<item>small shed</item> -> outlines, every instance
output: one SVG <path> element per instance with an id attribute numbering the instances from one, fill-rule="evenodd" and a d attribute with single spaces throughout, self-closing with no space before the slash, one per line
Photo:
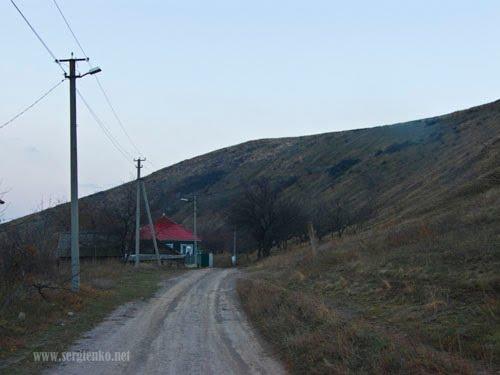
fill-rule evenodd
<path id="1" fill-rule="evenodd" d="M 120 248 L 121 243 L 119 237 L 115 235 L 101 232 L 91 231 L 80 231 L 79 236 L 79 243 L 80 257 L 94 258 L 101 257 L 119 257 L 123 255 Z M 59 234 L 58 243 L 56 251 L 57 258 L 67 258 L 71 257 L 71 232 L 63 232 Z"/>
<path id="2" fill-rule="evenodd" d="M 200 237 L 195 237 L 193 233 L 180 224 L 177 223 L 163 214 L 161 217 L 154 222 L 154 227 L 157 241 L 160 253 L 173 253 L 189 255 L 193 255 L 195 240 L 199 245 Z M 141 254 L 143 248 L 152 251 L 151 244 L 152 236 L 149 224 L 141 227 L 140 230 L 140 236 L 141 242 L 148 241 L 149 246 L 147 247 L 141 245 Z"/>

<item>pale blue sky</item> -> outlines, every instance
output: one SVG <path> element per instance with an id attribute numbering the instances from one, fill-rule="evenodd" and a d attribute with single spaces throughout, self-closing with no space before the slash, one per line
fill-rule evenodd
<path id="1" fill-rule="evenodd" d="M 159 168 L 222 147 L 257 138 L 292 136 L 388 124 L 445 113 L 498 99 L 500 90 L 500 1 L 271 1 L 218 1 L 116 1 L 80 1 L 58 0 L 93 64 L 102 66 L 101 80 L 127 129 L 146 156 Z M 8 127 L 0 130 L 0 190 L 9 189 L 7 219 L 31 212 L 44 200 L 68 199 L 69 193 L 69 167 L 68 90 L 66 82 L 44 101 Z M 0 32 L 2 87 L 0 106 L 0 123 L 4 122 L 61 78 L 62 74 L 7 0 L 0 3 Z M 80 194 L 84 195 L 126 181 L 133 176 L 134 170 L 112 146 L 79 102 Z M 16 0 L 18 4 L 57 56 L 67 57 L 71 51 L 79 52 L 51 0 Z M 107 107 L 91 76 L 78 81 L 79 88 L 122 145 L 133 153 L 132 148 Z"/>

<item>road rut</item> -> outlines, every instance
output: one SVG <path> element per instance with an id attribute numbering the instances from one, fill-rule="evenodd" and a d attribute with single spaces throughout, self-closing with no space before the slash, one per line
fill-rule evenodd
<path id="1" fill-rule="evenodd" d="M 122 306 L 72 347 L 71 351 L 130 352 L 130 360 L 126 362 L 65 362 L 50 370 L 51 374 L 247 374 L 284 374 L 285 370 L 279 362 L 270 356 L 249 324 L 240 308 L 235 291 L 234 286 L 238 271 L 230 269 L 206 269 L 187 272 L 181 276 L 167 281 L 169 285 L 147 302 L 133 303 Z"/>

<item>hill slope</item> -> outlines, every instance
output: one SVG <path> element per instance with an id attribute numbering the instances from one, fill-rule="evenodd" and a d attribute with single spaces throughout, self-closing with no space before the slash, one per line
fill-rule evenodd
<path id="1" fill-rule="evenodd" d="M 287 251 L 276 251 L 275 255 L 248 268 L 249 279 L 239 281 L 238 289 L 244 308 L 265 337 L 272 342 L 292 373 L 368 373 L 455 374 L 500 373 L 500 221 L 499 124 L 497 103 L 425 121 L 409 124 L 407 130 L 426 135 L 428 141 L 413 145 L 421 135 L 404 138 L 368 159 L 372 169 L 377 169 L 376 158 L 385 154 L 387 169 L 378 170 L 375 176 L 389 180 L 378 180 L 373 198 L 377 207 L 376 215 L 368 226 L 350 229 L 342 238 L 331 238 L 320 244 L 314 253 L 308 243 L 297 244 Z M 354 167 L 351 175 L 347 174 L 339 182 L 356 194 Z"/>
<path id="2" fill-rule="evenodd" d="M 209 153 L 160 170 L 145 178 L 154 217 L 164 212 L 189 225 L 191 218 L 189 207 L 178 200 L 179 194 L 198 194 L 200 204 L 200 223 L 202 227 L 217 223 L 231 198 L 253 179 L 264 176 L 282 187 L 286 194 L 296 199 L 318 202 L 338 198 L 359 207 L 369 201 L 380 217 L 407 217 L 433 209 L 438 205 L 451 204 L 459 195 L 485 189 L 498 178 L 499 169 L 500 100 L 492 103 L 447 115 L 395 125 L 293 138 L 266 139 L 248 142 Z M 120 202 L 127 197 L 128 183 L 81 199 L 82 211 L 86 207 L 95 214 L 107 202 Z M 16 220 L 12 223 L 34 222 L 60 215 L 65 206 L 58 207 Z M 67 226 L 67 220 L 58 220 L 58 226 Z"/>
<path id="3" fill-rule="evenodd" d="M 226 148 L 184 161 L 151 174 L 144 179 L 149 193 L 154 217 L 164 212 L 189 226 L 191 222 L 190 206 L 179 201 L 179 195 L 195 194 L 199 196 L 199 227 L 209 229 L 221 225 L 224 210 L 241 190 L 254 179 L 263 177 L 280 186 L 289 197 L 314 205 L 332 199 L 341 199 L 355 208 L 369 204 L 377 218 L 396 219 L 406 218 L 449 205 L 462 196 L 487 189 L 498 182 L 500 138 L 500 101 L 442 116 L 400 124 L 357 130 L 329 133 L 301 137 L 257 140 Z M 97 220 L 103 207 L 121 205 L 130 197 L 130 183 L 81 199 L 82 228 L 91 227 Z M 68 228 L 68 205 L 62 205 L 14 221 L 10 224 L 40 225 L 50 223 L 54 230 Z"/>

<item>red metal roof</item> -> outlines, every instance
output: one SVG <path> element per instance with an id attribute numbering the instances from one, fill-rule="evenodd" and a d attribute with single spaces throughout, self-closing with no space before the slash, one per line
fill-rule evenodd
<path id="1" fill-rule="evenodd" d="M 156 239 L 162 241 L 194 241 L 195 239 L 193 233 L 183 227 L 182 225 L 178 224 L 164 215 L 156 220 L 154 224 L 156 235 Z M 150 228 L 148 223 L 148 225 L 141 226 L 140 231 L 140 238 L 143 240 L 148 240 L 152 239 Z M 200 241 L 199 235 L 196 240 Z"/>

